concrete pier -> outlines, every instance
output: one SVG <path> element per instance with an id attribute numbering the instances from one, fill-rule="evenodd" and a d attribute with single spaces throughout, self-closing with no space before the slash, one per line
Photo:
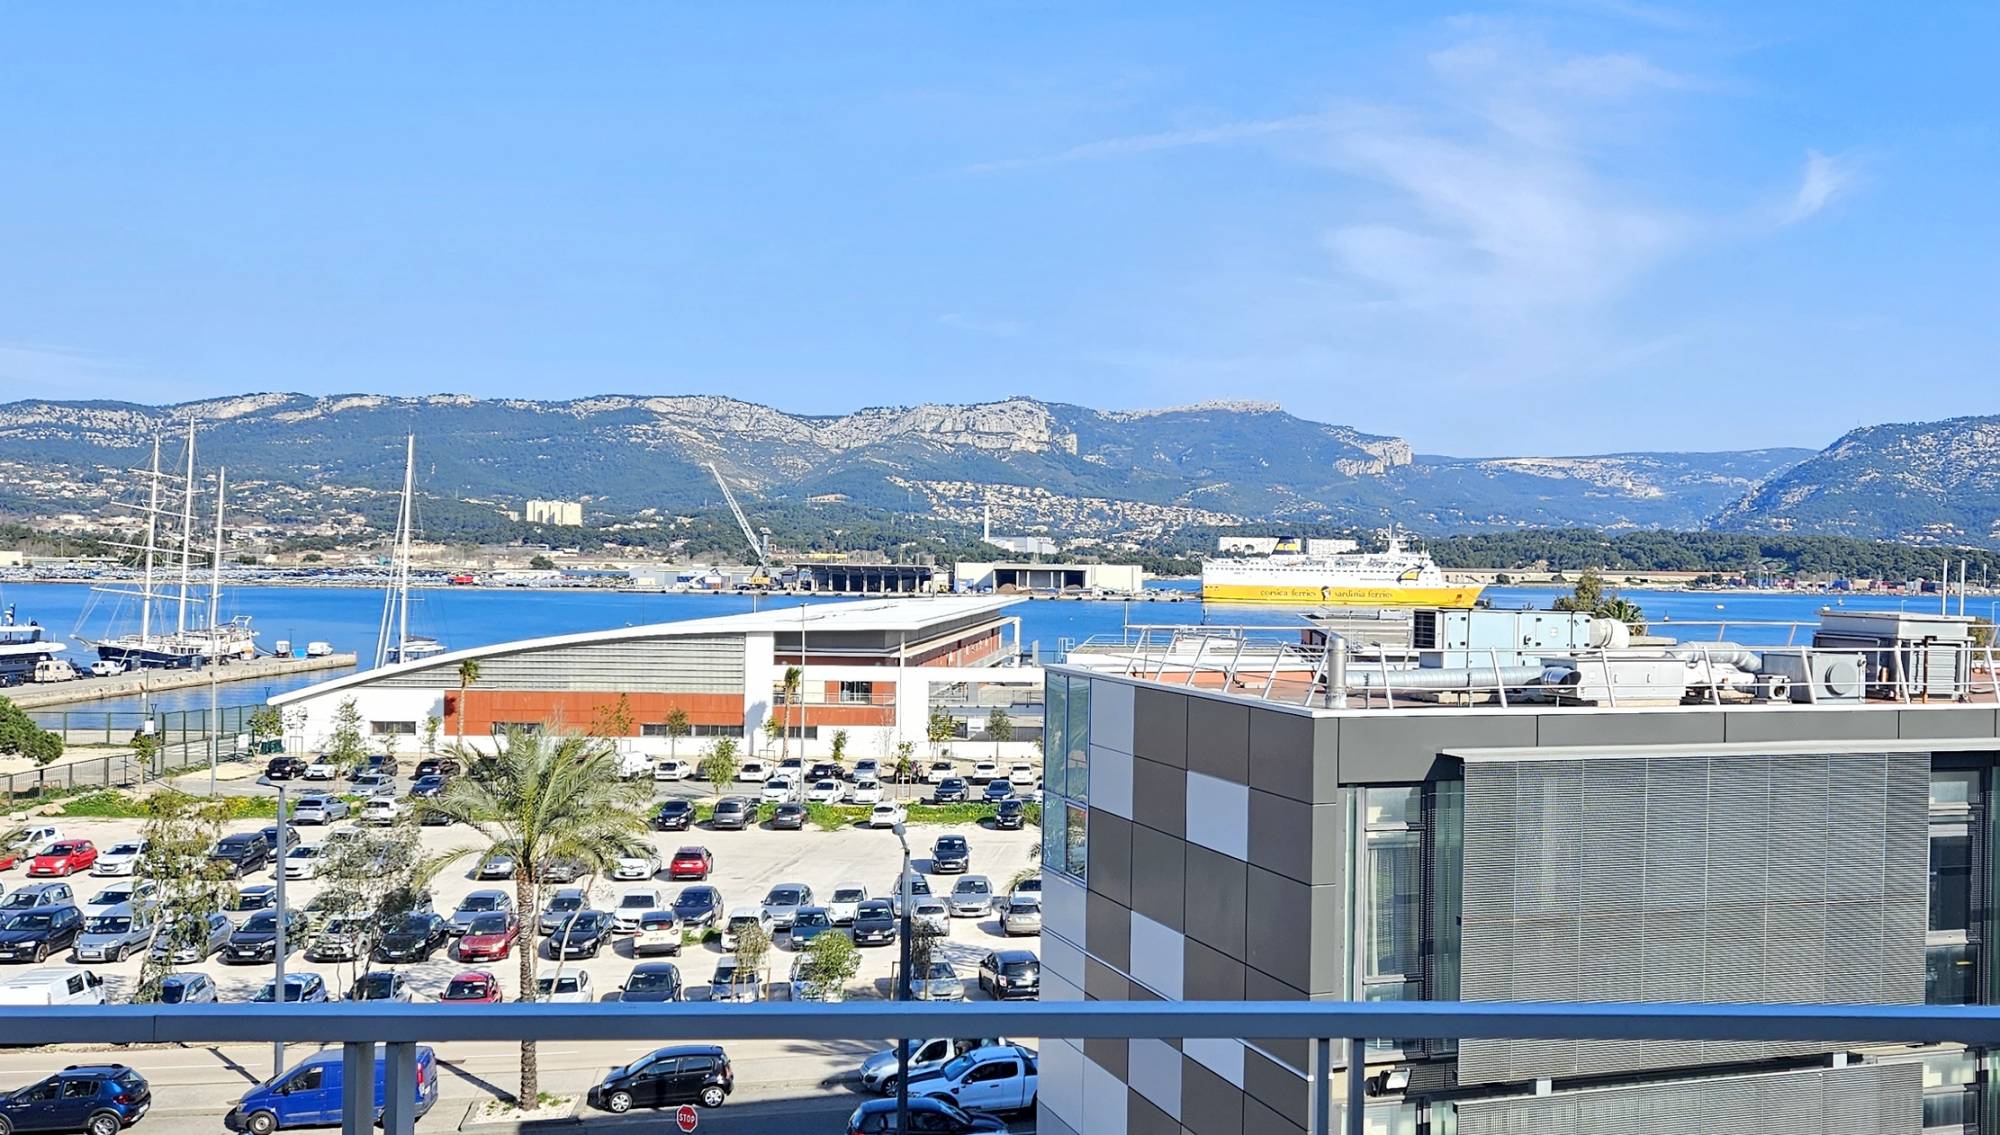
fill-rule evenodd
<path id="1" fill-rule="evenodd" d="M 206 687 L 212 680 L 220 684 L 316 671 L 350 668 L 357 664 L 357 656 L 350 652 L 307 658 L 261 658 L 227 663 L 206 669 L 141 670 L 109 677 L 87 677 L 67 682 L 23 685 L 0 691 L 1 695 L 23 709 L 37 709 L 82 702 L 135 696 L 169 690 Z"/>

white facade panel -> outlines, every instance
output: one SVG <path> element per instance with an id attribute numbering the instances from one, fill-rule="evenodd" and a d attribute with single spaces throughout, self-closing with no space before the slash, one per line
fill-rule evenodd
<path id="1" fill-rule="evenodd" d="M 1185 940 L 1182 933 L 1135 912 L 1131 916 L 1130 946 L 1131 964 L 1130 976 L 1155 993 L 1170 1000 L 1183 999 Z"/>
<path id="2" fill-rule="evenodd" d="M 1090 693 L 1090 739 L 1093 746 L 1101 746 L 1126 754 L 1133 751 L 1135 687 L 1127 683 L 1092 681 Z"/>
<path id="3" fill-rule="evenodd" d="M 1248 861 L 1248 787 L 1198 773 L 1191 772 L 1187 774 L 1185 826 L 1188 840 L 1239 860 Z"/>
<path id="4" fill-rule="evenodd" d="M 1092 740 L 1089 775 L 1090 804 L 1128 820 L 1133 818 L 1133 802 L 1134 758 L 1126 753 L 1096 745 Z"/>

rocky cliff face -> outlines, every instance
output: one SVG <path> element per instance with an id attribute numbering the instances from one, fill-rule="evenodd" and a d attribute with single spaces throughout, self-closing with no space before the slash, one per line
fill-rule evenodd
<path id="1" fill-rule="evenodd" d="M 1992 545 L 2000 542 L 2000 416 L 1982 416 L 1923 423 L 1887 424 L 1854 430 L 1818 454 L 1770 478 L 1717 515 L 1715 526 L 1732 530 L 1823 533 L 1927 542 Z"/>

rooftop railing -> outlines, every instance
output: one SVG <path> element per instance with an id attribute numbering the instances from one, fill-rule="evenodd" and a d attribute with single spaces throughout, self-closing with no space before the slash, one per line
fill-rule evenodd
<path id="1" fill-rule="evenodd" d="M 1982 1047 L 2000 1044 L 2000 1006 L 1624 1003 L 1289 1002 L 1099 1002 L 958 1005 L 880 1004 L 622 1005 L 615 1002 L 580 1006 L 526 1003 L 457 1006 L 371 1003 L 294 1006 L 216 1005 L 61 1008 L 0 1007 L 0 1027 L 10 1036 L 50 1043 L 122 1044 L 284 1042 L 343 1046 L 343 1135 L 366 1135 L 377 1118 L 373 1095 L 376 1044 L 384 1046 L 384 1103 L 379 1119 L 385 1135 L 414 1135 L 417 1045 L 459 1042 L 825 1040 L 944 1035 L 1096 1039 L 1265 1039 L 1309 1041 L 1306 1130 L 1314 1135 L 1363 1132 L 1367 1097 L 1366 1038 L 1618 1041 L 1753 1041 L 1826 1043 L 1831 1051 L 1847 1046 L 1951 1043 Z"/>

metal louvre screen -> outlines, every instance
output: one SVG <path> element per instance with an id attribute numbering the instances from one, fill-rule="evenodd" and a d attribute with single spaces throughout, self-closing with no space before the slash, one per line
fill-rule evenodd
<path id="1" fill-rule="evenodd" d="M 1922 1127 L 1922 1069 L 1917 1063 L 1904 1063 L 1674 1082 L 1546 1096 L 1520 1096 L 1460 1102 L 1457 1106 L 1458 1135 L 1865 1135 L 1918 1135 Z"/>
<path id="2" fill-rule="evenodd" d="M 552 646 L 483 658 L 477 689 L 484 691 L 600 691 L 629 692 L 738 693 L 743 692 L 745 645 L 741 635 L 712 635 L 617 640 Z M 381 676 L 369 682 L 376 687 L 457 688 L 456 663 Z"/>
<path id="3" fill-rule="evenodd" d="M 1929 757 L 1921 754 L 1735 755 L 1543 760 L 1467 760 L 1464 801 L 1461 996 L 1466 1001 L 1922 1002 L 1927 918 Z M 1772 1058 L 1826 1050 L 1824 1045 L 1747 1042 L 1604 1042 L 1467 1040 L 1459 1045 L 1459 1083 L 1503 1083 Z"/>

